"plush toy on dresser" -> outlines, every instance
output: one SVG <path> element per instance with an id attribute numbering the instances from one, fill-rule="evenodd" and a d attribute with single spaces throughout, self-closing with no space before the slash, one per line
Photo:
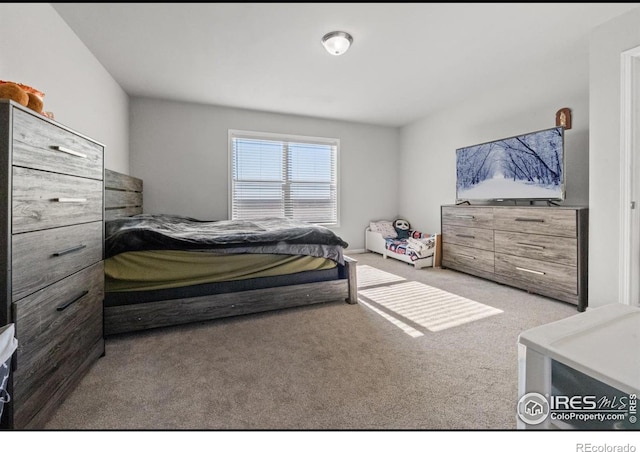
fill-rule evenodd
<path id="1" fill-rule="evenodd" d="M 53 115 L 49 112 L 44 112 L 44 102 L 43 104 L 44 93 L 27 85 L 13 82 L 0 80 L 0 99 L 10 99 L 40 114 L 53 118 Z"/>

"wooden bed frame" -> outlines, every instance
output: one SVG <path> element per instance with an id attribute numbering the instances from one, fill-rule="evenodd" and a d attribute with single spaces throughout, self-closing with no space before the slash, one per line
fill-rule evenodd
<path id="1" fill-rule="evenodd" d="M 104 307 L 104 334 L 108 335 L 201 321 L 292 307 L 342 300 L 350 304 L 357 304 L 356 260 L 345 256 L 345 279 L 327 281 L 219 294 L 117 306 Z M 141 179 L 105 169 L 105 220 L 143 213 L 143 184 Z"/>

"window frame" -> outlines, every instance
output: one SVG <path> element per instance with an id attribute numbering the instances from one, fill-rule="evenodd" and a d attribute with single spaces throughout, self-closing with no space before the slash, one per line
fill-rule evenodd
<path id="1" fill-rule="evenodd" d="M 234 196 L 233 185 L 233 140 L 236 138 L 261 139 L 275 141 L 328 145 L 335 146 L 336 152 L 335 160 L 336 188 L 336 223 L 314 223 L 329 228 L 339 228 L 341 223 L 340 205 L 341 207 L 340 197 L 340 139 L 336 138 L 308 136 L 269 132 L 252 131 L 236 129 L 228 129 L 228 167 L 227 171 L 228 177 L 228 218 L 233 219 L 233 200 Z"/>

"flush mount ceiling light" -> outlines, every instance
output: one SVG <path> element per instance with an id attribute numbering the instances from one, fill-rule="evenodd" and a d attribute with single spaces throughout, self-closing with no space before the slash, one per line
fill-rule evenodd
<path id="1" fill-rule="evenodd" d="M 334 31 L 326 34 L 322 39 L 322 43 L 325 48 L 330 54 L 335 55 L 341 55 L 345 53 L 349 48 L 353 40 L 352 36 L 348 33 L 341 31 Z"/>

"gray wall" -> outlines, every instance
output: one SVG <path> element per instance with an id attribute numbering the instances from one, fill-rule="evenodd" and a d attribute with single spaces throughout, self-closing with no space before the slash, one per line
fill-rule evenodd
<path id="1" fill-rule="evenodd" d="M 145 200 L 145 211 L 149 213 L 170 213 L 214 220 L 228 219 L 228 129 L 234 129 L 322 137 L 339 138 L 341 146 L 339 157 L 340 227 L 331 228 L 349 243 L 349 249 L 364 249 L 364 230 L 370 220 L 395 217 L 397 213 L 398 185 L 397 173 L 398 161 L 399 130 L 395 128 L 221 107 L 134 97 L 131 101 L 131 174 L 144 180 Z"/>
<path id="2" fill-rule="evenodd" d="M 111 76 L 48 3 L 32 3 L 20 4 L 0 4 L 0 79 L 29 85 L 45 93 L 44 104 L 45 110 L 55 113 L 55 120 L 106 145 L 105 156 L 105 167 L 126 173 L 129 169 L 129 135 L 128 97 Z"/>
<path id="3" fill-rule="evenodd" d="M 620 130 L 620 111 L 621 53 L 640 45 L 640 9 L 636 9 L 605 24 L 594 31 L 591 38 L 590 59 L 590 190 L 589 306 L 593 307 L 618 302 L 619 284 L 619 252 L 618 248 L 620 207 L 620 161 L 621 153 Z"/>
<path id="4" fill-rule="evenodd" d="M 562 107 L 572 108 L 573 128 L 566 133 L 567 205 L 589 205 L 589 304 L 591 308 L 618 302 L 619 267 L 620 141 L 620 107 L 621 53 L 640 45 L 640 9 L 636 9 L 597 28 L 591 35 L 588 59 L 578 54 L 573 61 L 549 62 L 548 66 L 533 72 L 524 71 L 521 79 L 492 90 L 488 90 L 463 103 L 401 128 L 401 149 L 399 213 L 434 230 L 439 229 L 439 205 L 455 202 L 455 148 L 524 132 L 553 126 L 555 112 Z M 428 167 L 434 161 L 438 171 L 429 173 Z"/>
<path id="5" fill-rule="evenodd" d="M 489 87 L 466 101 L 401 128 L 400 184 L 399 213 L 426 231 L 440 231 L 440 205 L 455 203 L 456 191 L 455 149 L 471 145 L 555 126 L 555 114 L 560 108 L 567 107 L 572 110 L 572 129 L 565 132 L 566 194 L 564 205 L 587 205 L 589 201 L 589 158 L 588 59 L 586 53 L 571 60 L 550 61 L 543 67 L 523 69 L 522 76 L 493 89 Z"/>
<path id="6" fill-rule="evenodd" d="M 563 106 L 573 109 L 573 129 L 567 132 L 567 204 L 590 206 L 590 306 L 618 302 L 619 161 L 620 155 L 620 53 L 640 44 L 640 10 L 632 11 L 598 28 L 592 35 L 589 56 L 578 54 L 573 60 L 551 61 L 544 67 L 523 69 L 521 78 L 487 89 L 470 99 L 400 129 L 217 107 L 142 99 L 130 99 L 48 3 L 0 4 L 0 78 L 28 84 L 45 92 L 45 109 L 55 113 L 57 121 L 106 144 L 105 167 L 145 178 L 147 209 L 157 212 L 166 211 L 208 218 L 227 218 L 227 130 L 231 128 L 341 138 L 341 227 L 336 230 L 356 249 L 364 247 L 362 231 L 369 220 L 402 215 L 425 232 L 440 230 L 439 205 L 455 202 L 455 148 L 553 126 L 555 112 Z"/>

